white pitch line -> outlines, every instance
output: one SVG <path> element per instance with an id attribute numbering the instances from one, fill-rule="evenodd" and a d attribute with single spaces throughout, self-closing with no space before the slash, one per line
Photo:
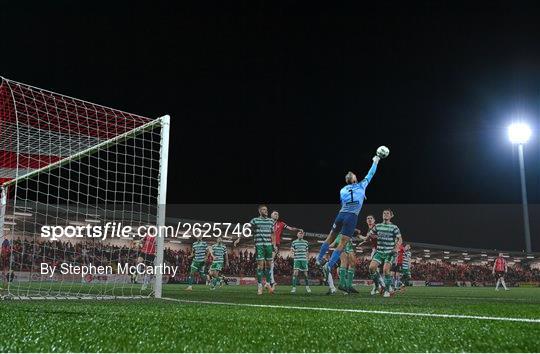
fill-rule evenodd
<path id="1" fill-rule="evenodd" d="M 535 300 L 526 299 L 522 298 L 513 298 L 491 297 L 465 297 L 445 296 L 422 296 L 422 299 L 442 299 L 447 300 L 451 299 L 472 300 L 491 300 L 496 301 L 517 302 L 535 302 Z"/>
<path id="2" fill-rule="evenodd" d="M 214 305 L 236 306 L 243 307 L 274 308 L 283 309 L 306 310 L 336 312 L 355 313 L 372 314 L 395 315 L 402 316 L 425 317 L 446 318 L 469 319 L 482 320 L 520 322 L 531 323 L 540 323 L 540 319 L 501 317 L 487 316 L 469 315 L 449 314 L 427 313 L 418 313 L 394 311 L 368 310 L 356 309 L 346 309 L 318 307 L 296 306 L 275 305 L 265 304 L 236 303 L 192 300 L 186 300 L 171 298 L 161 298 L 164 300 L 173 301 L 183 303 L 188 303 Z"/>

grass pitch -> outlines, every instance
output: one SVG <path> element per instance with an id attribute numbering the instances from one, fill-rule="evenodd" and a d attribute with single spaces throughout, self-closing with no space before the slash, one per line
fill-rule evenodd
<path id="1" fill-rule="evenodd" d="M 167 285 L 164 289 L 164 296 L 176 300 L 122 300 L 118 301 L 68 300 L 16 300 L 0 301 L 1 352 L 35 351 L 40 352 L 169 352 L 173 351 L 208 352 L 284 352 L 322 351 L 326 352 L 355 351 L 396 352 L 407 351 L 459 352 L 490 351 L 540 352 L 540 288 L 514 288 L 507 292 L 495 292 L 493 288 L 408 288 L 406 292 L 392 298 L 370 297 L 368 288 L 360 288 L 360 294 L 325 296 L 325 287 L 312 287 L 313 293 L 307 295 L 301 285 L 296 294 L 289 294 L 290 287 L 280 286 L 274 295 L 257 296 L 255 287 L 226 286 L 211 292 L 207 286 L 196 286 L 192 292 L 185 292 L 185 286 Z"/>

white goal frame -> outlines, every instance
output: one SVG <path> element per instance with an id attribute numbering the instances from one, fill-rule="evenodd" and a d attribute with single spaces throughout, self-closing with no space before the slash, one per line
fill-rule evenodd
<path id="1" fill-rule="evenodd" d="M 156 242 L 155 264 L 160 265 L 164 263 L 164 255 L 166 231 L 166 219 L 167 185 L 170 132 L 170 115 L 164 115 L 135 128 L 83 150 L 42 167 L 18 176 L 19 168 L 17 164 L 17 177 L 0 184 L 0 244 L 7 236 L 5 230 L 5 223 L 8 201 L 8 187 L 13 186 L 17 189 L 17 184 L 41 173 L 49 171 L 71 162 L 79 160 L 99 150 L 139 135 L 147 131 L 151 131 L 160 127 L 159 170 L 157 192 L 157 206 L 156 225 L 159 232 Z M 163 278 L 162 267 L 156 267 L 157 272 L 153 281 L 154 288 L 151 294 L 156 298 L 162 298 L 162 282 Z M 55 296 L 31 297 L 44 299 L 53 298 L 87 298 L 91 299 L 122 298 L 132 298 L 141 296 L 101 296 L 95 297 L 90 296 Z M 0 84 L 7 82 L 13 84 L 19 84 L 29 88 L 57 95 L 56 93 L 6 79 L 0 76 Z M 9 296 L 9 282 L 7 282 L 8 296 L 0 296 L 2 298 L 24 299 L 24 296 Z M 63 95 L 61 96 L 72 99 L 83 103 L 94 104 L 86 101 Z M 13 250 L 10 255 L 10 267 L 12 262 Z M 17 110 L 15 110 L 15 117 L 18 125 Z M 16 100 L 11 92 L 14 102 Z"/>

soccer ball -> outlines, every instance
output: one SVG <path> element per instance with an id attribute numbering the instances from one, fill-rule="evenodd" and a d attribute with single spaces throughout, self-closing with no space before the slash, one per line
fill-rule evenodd
<path id="1" fill-rule="evenodd" d="M 376 155 L 381 158 L 387 158 L 390 152 L 389 148 L 385 146 L 381 146 L 377 148 Z"/>

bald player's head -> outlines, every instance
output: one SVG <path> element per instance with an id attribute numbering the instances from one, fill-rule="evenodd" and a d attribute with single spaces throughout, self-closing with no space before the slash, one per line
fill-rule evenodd
<path id="1" fill-rule="evenodd" d="M 355 174 L 352 172 L 350 171 L 346 174 L 345 179 L 346 183 L 348 184 L 352 184 L 357 182 L 357 178 Z"/>

